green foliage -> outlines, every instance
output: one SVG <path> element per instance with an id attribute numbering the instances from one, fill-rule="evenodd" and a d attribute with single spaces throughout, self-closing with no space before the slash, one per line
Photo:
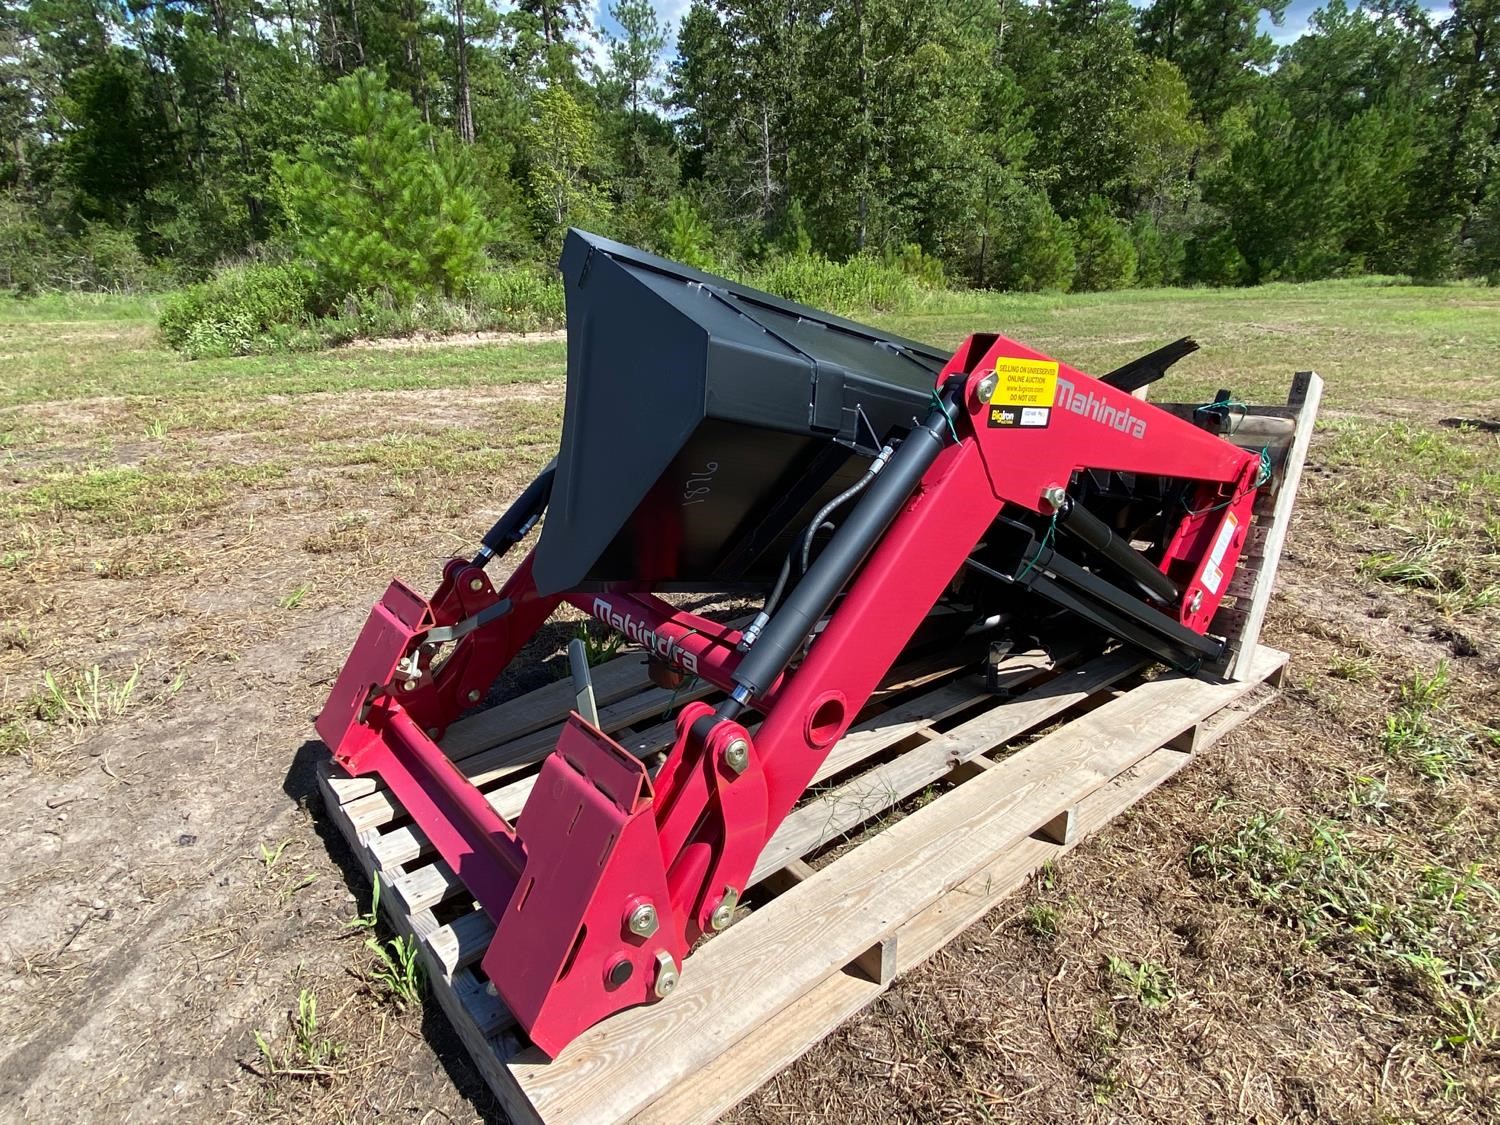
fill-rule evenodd
<path id="1" fill-rule="evenodd" d="M 531 115 L 522 132 L 532 159 L 528 180 L 532 190 L 534 218 L 543 244 L 554 248 L 560 244 L 561 234 L 569 225 L 587 225 L 604 217 L 610 208 L 592 179 L 598 159 L 598 132 L 591 111 L 561 84 L 551 84 L 533 95 Z"/>
<path id="2" fill-rule="evenodd" d="M 1129 235 L 1136 254 L 1136 284 L 1143 287 L 1158 287 L 1175 285 L 1181 282 L 1185 270 L 1186 246 L 1180 235 L 1164 227 L 1147 213 L 1141 213 L 1131 224 Z"/>
<path id="3" fill-rule="evenodd" d="M 264 336 L 275 327 L 306 323 L 314 291 L 305 269 L 290 265 L 247 265 L 227 269 L 210 281 L 189 287 L 171 296 L 164 307 L 159 324 L 164 341 L 170 346 L 193 358 L 245 355 L 264 348 Z"/>
<path id="4" fill-rule="evenodd" d="M 286 248 L 313 271 L 321 328 L 282 323 L 261 334 L 268 347 L 301 348 L 382 326 L 469 326 L 480 316 L 468 298 L 486 259 L 551 265 L 568 225 L 584 226 L 703 266 L 876 257 L 934 287 L 943 276 L 983 287 L 1035 290 L 1096 289 L 1135 283 L 1232 285 L 1374 272 L 1500 279 L 1499 6 L 1472 2 L 1451 11 L 1328 0 L 1299 37 L 1277 48 L 1261 19 L 1280 20 L 1285 0 L 1068 0 L 1048 5 L 879 0 L 802 7 L 759 0 L 688 5 L 675 39 L 649 0 L 611 0 L 604 58 L 589 59 L 574 42 L 590 11 L 577 1 L 373 3 L 336 14 L 238 4 L 106 5 L 51 1 L 0 10 L 0 288 L 24 292 L 58 289 L 132 290 L 209 277 L 220 264 Z M 205 342 L 206 350 L 244 350 L 238 338 Z M 666 90 L 658 66 L 673 56 Z"/>
<path id="5" fill-rule="evenodd" d="M 1064 291 L 1071 287 L 1076 270 L 1076 258 L 1071 228 L 1052 207 L 1045 194 L 1037 191 L 1025 191 L 1016 196 L 1007 210 L 990 252 L 994 267 L 987 279 L 999 287 L 1027 291 Z"/>
<path id="6" fill-rule="evenodd" d="M 366 948 L 377 957 L 370 974 L 371 979 L 381 985 L 398 1006 L 404 1007 L 419 1000 L 425 980 L 423 965 L 418 958 L 417 939 L 398 936 L 383 944 L 373 937 L 367 939 Z"/>
<path id="7" fill-rule="evenodd" d="M 698 269 L 712 270 L 715 265 L 711 252 L 712 230 L 691 201 L 681 196 L 674 196 L 669 202 L 663 217 L 662 229 L 658 241 L 660 252 L 668 258 Z"/>
<path id="8" fill-rule="evenodd" d="M 920 285 L 904 271 L 870 256 L 858 256 L 840 264 L 818 255 L 776 257 L 746 279 L 751 285 L 796 302 L 831 311 L 851 313 L 872 310 L 903 311 L 916 305 Z"/>
<path id="9" fill-rule="evenodd" d="M 315 126 L 320 139 L 302 145 L 294 158 L 278 161 L 277 175 L 294 251 L 315 271 L 319 301 L 326 309 L 350 294 L 385 292 L 405 301 L 425 292 L 454 296 L 484 267 L 484 249 L 493 229 L 484 214 L 485 199 L 475 180 L 471 161 L 452 139 L 439 135 L 425 123 L 407 94 L 391 89 L 384 71 L 360 70 L 331 86 L 316 107 Z"/>
<path id="10" fill-rule="evenodd" d="M 149 264 L 129 231 L 100 222 L 85 222 L 77 234 L 52 228 L 43 222 L 37 211 L 14 193 L 0 194 L 0 288 L 29 294 L 50 290 L 76 290 L 100 292 L 139 292 L 156 287 L 163 278 Z"/>
<path id="11" fill-rule="evenodd" d="M 1112 215 L 1106 200 L 1094 195 L 1086 203 L 1078 218 L 1069 223 L 1076 264 L 1072 288 L 1081 291 L 1095 291 L 1128 288 L 1135 282 L 1137 255 L 1127 227 Z"/>
<path id="12" fill-rule="evenodd" d="M 1109 974 L 1118 989 L 1117 998 L 1132 998 L 1144 1008 L 1156 1008 L 1166 1006 L 1176 996 L 1176 982 L 1170 971 L 1164 966 L 1148 960 L 1137 963 L 1111 954 L 1107 963 Z"/>
<path id="13" fill-rule="evenodd" d="M 501 330 L 524 331 L 561 327 L 565 317 L 565 299 L 560 276 L 553 269 L 528 266 L 514 266 L 487 270 L 469 279 L 466 295 L 480 326 Z"/>
<path id="14" fill-rule="evenodd" d="M 1248 266 L 1237 245 L 1232 230 L 1222 228 L 1205 230 L 1188 240 L 1185 250 L 1184 278 L 1191 282 L 1220 286 L 1239 285 L 1247 279 Z"/>

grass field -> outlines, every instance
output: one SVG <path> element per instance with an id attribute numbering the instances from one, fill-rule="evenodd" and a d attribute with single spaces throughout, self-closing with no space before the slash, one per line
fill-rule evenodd
<path id="1" fill-rule="evenodd" d="M 425 588 L 449 554 L 465 552 L 554 447 L 562 409 L 563 343 L 408 347 L 187 362 L 155 340 L 150 299 L 0 302 L 0 836 L 8 861 L 0 881 L 0 1113 L 15 1119 L 472 1119 L 496 1112 L 441 1016 L 418 1005 L 384 932 L 361 924 L 346 857 L 316 808 L 312 720 L 370 604 L 393 572 Z M 738 1119 L 1488 1121 L 1500 1114 L 1500 903 L 1492 883 L 1500 832 L 1500 718 L 1494 697 L 1500 650 L 1500 292 L 1475 287 L 1421 288 L 1370 280 L 1230 291 L 1160 291 L 1071 297 L 944 295 L 884 326 L 947 347 L 972 330 L 1000 330 L 1096 373 L 1186 333 L 1204 344 L 1155 395 L 1204 402 L 1221 386 L 1248 400 L 1280 400 L 1295 369 L 1318 369 L 1329 390 L 1267 639 L 1294 654 L 1287 697 L 985 921 L 735 1112 Z"/>

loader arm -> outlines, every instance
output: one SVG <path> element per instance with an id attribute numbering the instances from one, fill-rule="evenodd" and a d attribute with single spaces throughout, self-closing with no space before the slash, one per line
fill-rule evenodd
<path id="1" fill-rule="evenodd" d="M 621 514 L 616 542 L 594 563 L 553 542 L 554 571 L 584 576 L 575 587 L 541 592 L 534 551 L 496 591 L 483 568 L 534 523 L 555 481 L 532 487 L 471 561 L 453 559 L 430 602 L 396 582 L 374 610 L 318 722 L 318 731 L 350 773 L 379 775 L 497 926 L 481 966 L 524 1031 L 549 1056 L 609 1013 L 668 995 L 697 939 L 730 923 L 762 850 L 937 605 L 949 601 L 989 622 L 1039 606 L 1142 648 L 1180 669 L 1211 668 L 1227 656 L 1224 642 L 1206 633 L 1250 526 L 1250 508 L 1268 470 L 1263 456 L 1000 335 L 973 335 L 944 363 L 927 368 L 928 402 L 908 395 L 904 425 L 886 424 L 878 453 L 851 437 L 855 470 L 798 502 L 730 496 L 734 517 L 704 512 L 725 542 L 715 553 L 690 507 L 732 477 L 693 452 L 685 476 L 651 463 L 665 485 L 611 484 L 654 518 L 680 521 L 650 541 Z M 567 602 L 643 649 L 656 667 L 713 684 L 725 697 L 681 708 L 666 758 L 653 770 L 574 711 L 513 826 L 497 813 L 437 745 L 445 729 L 485 692 L 558 606 Z M 816 512 L 793 536 L 779 576 L 754 627 L 743 632 L 684 611 L 657 596 L 667 571 L 692 580 L 693 559 L 752 559 L 743 544 L 776 542 L 775 519 Z M 565 450 L 556 470 L 560 485 L 583 460 Z M 645 570 L 602 580 L 589 566 Z M 588 495 L 575 491 L 570 512 L 587 508 Z"/>

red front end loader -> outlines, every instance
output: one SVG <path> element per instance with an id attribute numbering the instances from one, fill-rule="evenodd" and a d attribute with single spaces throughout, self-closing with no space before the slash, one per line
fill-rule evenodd
<path id="1" fill-rule="evenodd" d="M 1248 532 L 1257 491 L 1270 477 L 1270 459 L 1240 432 L 1227 391 L 1186 420 L 1131 395 L 1196 346 L 1186 339 L 1096 379 L 1000 334 L 973 334 L 951 356 L 574 230 L 562 255 L 568 307 L 568 380 L 560 453 L 489 531 L 474 557 L 451 559 L 429 598 L 396 580 L 375 607 L 316 725 L 340 765 L 354 775 L 378 775 L 496 925 L 481 967 L 521 1027 L 548 1056 L 608 1014 L 667 996 L 699 937 L 730 925 L 759 853 L 897 659 L 925 648 L 1005 644 L 1008 637 L 1109 637 L 1181 670 L 1214 674 L 1233 654 L 1208 630 Z M 503 820 L 438 746 L 446 728 L 483 698 L 549 616 L 568 604 L 644 650 L 661 684 L 696 676 L 722 692 L 721 703 L 690 702 L 677 714 L 672 748 L 648 767 L 591 722 L 587 663 L 574 659 L 579 698 L 516 823 Z M 662 595 L 716 593 L 751 606 L 742 630 L 683 610 Z M 546 518 L 538 542 L 497 587 L 486 568 Z"/>

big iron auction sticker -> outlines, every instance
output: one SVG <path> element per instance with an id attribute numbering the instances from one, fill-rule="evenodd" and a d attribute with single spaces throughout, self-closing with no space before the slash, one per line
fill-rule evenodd
<path id="1" fill-rule="evenodd" d="M 1006 357 L 997 360 L 995 368 L 996 384 L 990 399 L 988 425 L 992 427 L 1047 428 L 1057 391 L 1059 366 L 1056 361 Z"/>

